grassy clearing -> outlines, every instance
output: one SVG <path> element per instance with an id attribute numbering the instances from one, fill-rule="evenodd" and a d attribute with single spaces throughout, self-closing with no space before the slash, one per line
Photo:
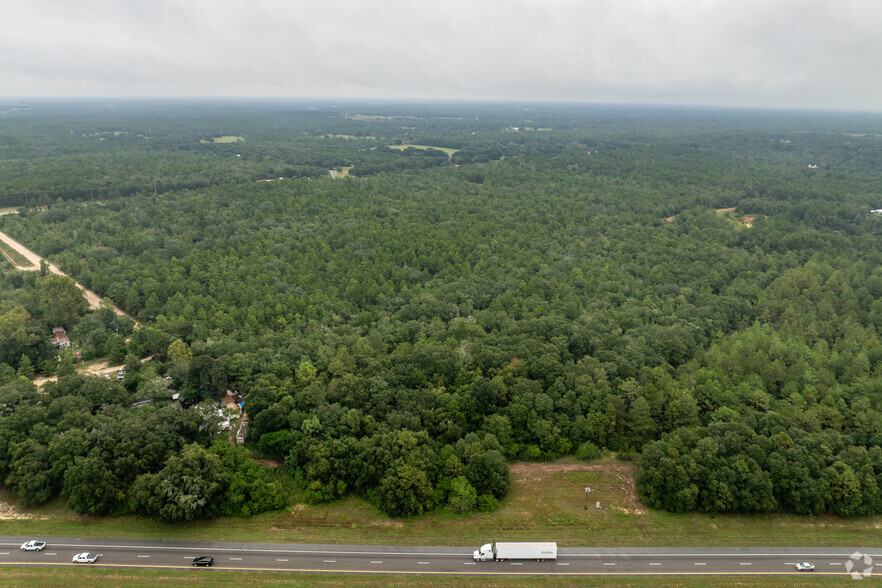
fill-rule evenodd
<path id="1" fill-rule="evenodd" d="M 301 574 L 276 574 L 245 572 L 226 572 L 214 570 L 153 570 L 56 567 L 48 568 L 7 567 L 0 575 L 0 586 L 40 586 L 46 588 L 84 585 L 96 588 L 113 588 L 124 585 L 182 586 L 203 587 L 250 586 L 318 586 L 356 588 L 419 586 L 443 586 L 521 587 L 569 586 L 640 587 L 680 587 L 687 588 L 708 586 L 721 587 L 763 587 L 771 585 L 770 578 L 742 576 L 732 577 L 572 577 L 507 577 L 429 576 Z M 791 587 L 843 585 L 843 578 L 813 576 L 809 577 L 774 577 L 774 585 Z"/>
<path id="2" fill-rule="evenodd" d="M 20 253 L 1 240 L 0 243 L 0 252 L 16 266 L 22 268 L 30 268 L 34 267 L 32 263 Z"/>
<path id="3" fill-rule="evenodd" d="M 752 215 L 735 215 L 735 207 L 729 207 L 731 208 L 717 209 L 714 211 L 716 215 L 736 224 L 736 228 L 746 227 L 751 228 L 756 217 Z"/>
<path id="4" fill-rule="evenodd" d="M 325 134 L 324 137 L 329 138 L 333 138 L 356 139 L 360 139 L 375 140 L 375 136 L 359 136 L 344 134 Z"/>
<path id="5" fill-rule="evenodd" d="M 633 465 L 614 461 L 583 465 L 571 460 L 552 464 L 512 464 L 513 489 L 496 512 L 457 516 L 442 510 L 413 520 L 390 519 L 362 499 L 351 497 L 326 505 L 309 505 L 296 502 L 297 491 L 291 490 L 296 503 L 288 509 L 247 519 L 232 518 L 196 522 L 184 525 L 169 525 L 132 517 L 98 519 L 76 515 L 59 502 L 27 511 L 8 511 L 2 523 L 6 535 L 106 537 L 259 542 L 442 545 L 478 545 L 492 540 L 509 541 L 553 540 L 566 547 L 587 546 L 633 547 L 646 546 L 818 546 L 841 545 L 882 546 L 882 517 L 847 520 L 829 516 L 768 515 L 764 516 L 679 514 L 645 510 L 633 491 Z M 10 493 L 0 493 L 0 500 L 15 502 Z M 588 510 L 584 488 L 591 487 Z M 594 509 L 595 502 L 601 501 L 602 510 Z"/>
<path id="6" fill-rule="evenodd" d="M 459 151 L 459 149 L 456 149 L 440 147 L 412 144 L 405 144 L 403 145 L 389 145 L 390 148 L 393 149 L 403 150 L 407 148 L 412 147 L 416 149 L 420 149 L 424 150 L 431 149 L 439 150 L 445 152 L 448 156 L 452 156 L 455 153 Z"/>
<path id="7" fill-rule="evenodd" d="M 365 115 L 358 114 L 354 115 L 346 115 L 344 118 L 355 120 L 390 120 L 398 118 L 414 118 L 412 117 L 401 117 L 397 116 L 369 115 Z"/>
<path id="8" fill-rule="evenodd" d="M 230 143 L 245 142 L 244 137 L 238 136 L 223 136 L 219 137 L 215 137 L 210 141 L 202 139 L 201 138 L 200 143 Z"/>

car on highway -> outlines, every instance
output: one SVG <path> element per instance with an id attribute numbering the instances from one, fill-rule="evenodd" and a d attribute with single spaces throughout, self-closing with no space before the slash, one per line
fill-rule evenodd
<path id="1" fill-rule="evenodd" d="M 800 562 L 795 565 L 796 571 L 814 571 L 815 567 L 811 562 Z"/>
<path id="2" fill-rule="evenodd" d="M 213 557 L 207 556 L 201 556 L 194 559 L 192 563 L 193 566 L 198 566 L 209 567 L 213 565 Z"/>
<path id="3" fill-rule="evenodd" d="M 93 563 L 98 559 L 98 555 L 87 552 L 83 552 L 75 555 L 72 560 L 73 563 L 84 563 L 89 564 Z"/>
<path id="4" fill-rule="evenodd" d="M 22 544 L 21 549 L 23 551 L 42 551 L 46 546 L 46 542 L 38 540 L 32 540 Z"/>

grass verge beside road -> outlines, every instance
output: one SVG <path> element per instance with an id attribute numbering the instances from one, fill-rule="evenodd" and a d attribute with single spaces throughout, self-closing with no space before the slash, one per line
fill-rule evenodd
<path id="1" fill-rule="evenodd" d="M 0 252 L 16 266 L 22 268 L 34 268 L 33 264 L 19 252 L 8 245 L 8 244 L 0 240 Z"/>
<path id="2" fill-rule="evenodd" d="M 843 585 L 843 577 L 754 577 L 744 576 L 722 577 L 705 576 L 697 577 L 510 577 L 504 578 L 465 576 L 425 576 L 306 574 L 268 574 L 248 572 L 227 572 L 215 570 L 153 570 L 56 567 L 3 567 L 0 576 L 0 586 L 31 586 L 52 587 L 87 586 L 98 588 L 134 585 L 211 587 L 242 586 L 315 586 L 358 588 L 417 586 L 479 586 L 492 588 L 561 586 L 648 587 L 670 587 L 697 588 L 705 586 L 724 587 L 764 587 L 769 585 L 794 587 Z"/>
<path id="3" fill-rule="evenodd" d="M 249 518 L 228 518 L 171 525 L 134 517 L 96 518 L 75 515 L 62 501 L 26 511 L 13 508 L 0 509 L 4 534 L 39 537 L 57 536 L 298 543 L 441 545 L 475 546 L 491 541 L 555 541 L 562 547 L 592 546 L 596 547 L 815 546 L 882 546 L 882 517 L 847 519 L 774 514 L 766 515 L 729 515 L 675 514 L 648 510 L 640 503 L 633 486 L 634 465 L 615 461 L 584 464 L 570 459 L 551 464 L 511 464 L 513 490 L 495 512 L 457 516 L 442 510 L 411 520 L 390 519 L 365 501 L 353 496 L 324 506 L 296 503 L 285 510 Z M 14 505 L 14 496 L 0 492 L 1 502 Z M 586 498 L 585 487 L 592 488 Z"/>

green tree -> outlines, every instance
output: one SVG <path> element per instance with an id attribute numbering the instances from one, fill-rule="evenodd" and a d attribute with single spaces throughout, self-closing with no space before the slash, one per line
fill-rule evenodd
<path id="1" fill-rule="evenodd" d="M 68 506 L 77 513 L 92 516 L 103 516 L 111 514 L 125 507 L 125 500 L 126 494 L 118 478 L 112 471 L 99 451 L 95 449 L 87 456 L 76 457 L 72 466 L 67 469 L 64 475 L 63 493 L 68 499 Z"/>
<path id="2" fill-rule="evenodd" d="M 20 377 L 23 377 L 29 379 L 33 378 L 35 374 L 35 370 L 31 362 L 30 358 L 26 355 L 22 355 L 22 356 L 19 362 L 19 367 L 16 374 Z"/>
<path id="3" fill-rule="evenodd" d="M 425 472 L 410 465 L 399 465 L 387 473 L 381 480 L 376 490 L 376 494 L 380 508 L 393 516 L 410 516 L 422 514 L 433 507 L 433 489 Z"/>
<path id="4" fill-rule="evenodd" d="M 75 324 L 88 308 L 88 303 L 82 290 L 78 288 L 75 282 L 66 276 L 55 274 L 50 274 L 38 280 L 37 285 L 39 296 L 39 306 L 45 323 L 51 326 L 58 326 L 69 327 Z"/>
<path id="5" fill-rule="evenodd" d="M 176 365 L 189 366 L 193 358 L 192 352 L 188 346 L 182 340 L 178 339 L 169 345 L 167 353 L 169 359 Z"/>
<path id="6" fill-rule="evenodd" d="M 189 521 L 202 518 L 211 518 L 219 513 L 225 487 L 229 482 L 229 477 L 225 474 L 219 457 L 196 444 L 191 444 L 183 448 L 180 456 L 174 455 L 169 458 L 163 468 L 155 474 L 141 474 L 131 488 L 130 495 L 134 508 L 148 516 L 169 522 Z"/>
<path id="7" fill-rule="evenodd" d="M 477 492 L 463 475 L 452 480 L 451 486 L 447 500 L 447 508 L 453 512 L 458 514 L 462 514 L 470 512 L 474 510 L 477 504 Z"/>
<path id="8" fill-rule="evenodd" d="M 508 493 L 511 483 L 509 469 L 504 457 L 498 450 L 491 450 L 477 454 L 471 458 L 465 468 L 465 476 L 479 494 L 491 494 L 497 498 L 502 498 Z"/>

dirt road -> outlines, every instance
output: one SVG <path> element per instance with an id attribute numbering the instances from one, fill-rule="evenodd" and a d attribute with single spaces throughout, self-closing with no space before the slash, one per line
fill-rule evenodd
<path id="1" fill-rule="evenodd" d="M 124 365 L 110 365 L 107 360 L 79 367 L 77 367 L 77 373 L 85 375 L 95 375 L 99 376 L 108 375 L 115 381 L 119 369 L 124 367 Z M 45 383 L 51 381 L 57 381 L 57 376 L 53 375 L 48 377 L 44 376 L 38 376 L 33 379 L 33 383 L 39 387 Z M 142 364 L 152 359 L 150 357 L 140 359 Z"/>
<path id="2" fill-rule="evenodd" d="M 10 247 L 17 251 L 33 264 L 33 267 L 17 266 L 15 268 L 26 271 L 35 271 L 39 270 L 42 258 L 0 230 L 0 239 Z M 78 288 L 83 291 L 90 307 L 94 310 L 98 308 L 102 299 L 94 292 L 75 282 Z M 47 270 L 53 273 L 69 277 L 57 267 L 47 261 Z M 122 310 L 113 305 L 114 312 L 121 316 L 128 316 Z M 135 321 L 137 327 L 140 325 Z"/>

